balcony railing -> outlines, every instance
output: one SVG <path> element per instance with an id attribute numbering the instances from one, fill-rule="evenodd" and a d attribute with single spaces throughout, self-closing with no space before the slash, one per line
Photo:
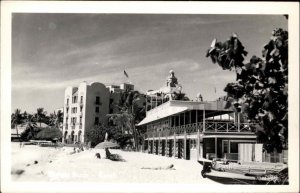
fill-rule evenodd
<path id="1" fill-rule="evenodd" d="M 251 129 L 250 125 L 255 125 L 255 123 L 239 123 L 241 124 L 230 122 L 205 122 L 205 128 L 203 128 L 203 124 L 204 123 L 200 122 L 199 123 L 187 124 L 187 125 L 172 127 L 167 127 L 163 128 L 160 130 L 149 130 L 146 132 L 146 136 L 149 137 L 162 137 L 171 136 L 175 134 L 182 134 L 185 132 L 188 134 L 199 132 L 210 133 L 214 132 L 219 133 L 254 133 L 255 131 Z"/>

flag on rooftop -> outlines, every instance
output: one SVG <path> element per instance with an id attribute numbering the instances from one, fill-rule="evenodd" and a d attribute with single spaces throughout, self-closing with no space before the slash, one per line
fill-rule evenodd
<path id="1" fill-rule="evenodd" d="M 129 77 L 126 71 L 124 69 L 124 75 L 128 78 Z"/>

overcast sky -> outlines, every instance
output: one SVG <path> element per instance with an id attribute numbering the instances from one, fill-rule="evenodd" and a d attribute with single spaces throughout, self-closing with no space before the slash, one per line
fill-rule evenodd
<path id="1" fill-rule="evenodd" d="M 234 15 L 176 15 L 104 14 L 82 14 L 14 13 L 12 23 L 12 110 L 19 108 L 28 112 L 35 112 L 38 107 L 44 107 L 48 114 L 63 106 L 64 89 L 70 85 L 77 86 L 81 81 L 93 82 L 97 81 L 106 84 L 119 84 L 125 81 L 131 81 L 137 90 L 144 92 L 151 89 L 157 89 L 164 85 L 170 69 L 174 70 L 176 76 L 189 98 L 194 99 L 197 93 L 201 93 L 205 100 L 212 100 L 225 94 L 223 90 L 227 83 L 235 81 L 234 72 L 223 71 L 218 65 L 212 63 L 210 59 L 205 57 L 206 51 L 209 47 L 213 38 L 224 41 L 235 31 L 249 53 L 247 60 L 253 55 L 261 56 L 262 47 L 269 40 L 272 30 L 276 27 L 287 29 L 287 20 L 282 16 Z M 128 72 L 129 80 L 123 74 L 124 69 Z"/>

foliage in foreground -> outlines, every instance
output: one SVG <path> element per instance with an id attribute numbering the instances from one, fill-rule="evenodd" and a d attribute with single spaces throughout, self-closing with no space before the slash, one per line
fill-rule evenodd
<path id="1" fill-rule="evenodd" d="M 132 146 L 133 145 L 132 140 L 133 137 L 132 134 L 124 134 L 119 128 L 111 126 L 110 127 L 102 125 L 103 124 L 98 124 L 86 130 L 85 135 L 85 140 L 89 142 L 91 142 L 91 147 L 93 147 L 102 142 L 106 139 L 105 138 L 106 132 L 108 135 L 108 140 L 117 142 L 120 146 L 121 148 L 125 148 L 128 145 Z"/>
<path id="2" fill-rule="evenodd" d="M 136 126 L 146 115 L 146 108 L 144 103 L 145 101 L 145 96 L 137 91 L 126 91 L 123 92 L 120 100 L 117 105 L 119 108 L 119 112 L 114 114 L 109 115 L 109 121 L 115 126 L 118 131 L 121 131 L 121 135 L 115 139 L 120 143 L 120 147 L 126 144 L 131 144 L 136 151 L 141 143 L 141 139 L 144 132 L 143 128 L 137 128 Z"/>
<path id="3" fill-rule="evenodd" d="M 217 63 L 224 70 L 234 70 L 236 74 L 236 82 L 232 83 L 228 83 L 224 90 L 227 94 L 228 107 L 233 106 L 236 111 L 241 113 L 250 121 L 254 121 L 260 124 L 256 128 L 258 141 L 264 143 L 264 149 L 271 153 L 275 149 L 280 153 L 283 148 L 287 148 L 288 132 L 288 32 L 281 29 L 274 29 L 271 38 L 264 47 L 262 53 L 262 58 L 253 55 L 249 63 L 244 63 L 244 58 L 247 54 L 242 44 L 235 33 L 226 42 L 217 42 L 215 38 L 210 48 L 207 53 L 207 57 L 210 57 L 213 63 Z"/>

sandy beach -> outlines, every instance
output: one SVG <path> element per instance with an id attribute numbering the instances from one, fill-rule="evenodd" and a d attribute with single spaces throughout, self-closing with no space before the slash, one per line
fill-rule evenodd
<path id="1" fill-rule="evenodd" d="M 126 161 L 122 162 L 112 161 L 105 158 L 105 153 L 103 149 L 92 149 L 70 155 L 74 148 L 59 148 L 41 147 L 33 145 L 26 145 L 21 149 L 18 143 L 12 143 L 12 180 L 20 182 L 35 181 L 46 182 L 50 181 L 57 182 L 90 182 L 113 183 L 156 183 L 209 184 L 213 184 L 217 183 L 205 178 L 202 178 L 201 174 L 202 166 L 195 161 L 190 161 L 181 159 L 177 159 L 137 152 L 127 152 L 119 150 L 111 150 L 111 153 L 117 153 Z M 171 164 L 174 165 L 175 170 L 163 170 L 141 169 L 143 167 L 165 167 Z M 97 160 L 94 153 L 100 153 L 102 158 Z M 34 163 L 36 160 L 38 163 Z"/>

